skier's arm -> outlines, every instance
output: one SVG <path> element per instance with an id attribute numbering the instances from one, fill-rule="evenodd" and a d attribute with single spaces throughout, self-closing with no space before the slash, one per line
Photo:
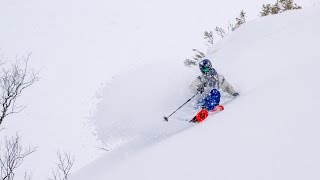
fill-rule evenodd
<path id="1" fill-rule="evenodd" d="M 199 76 L 197 79 L 192 82 L 191 86 L 190 86 L 193 91 L 195 92 L 199 91 L 201 94 L 204 90 L 205 84 L 201 81 L 201 77 Z"/>
<path id="2" fill-rule="evenodd" d="M 235 91 L 231 84 L 229 84 L 227 80 L 226 80 L 224 76 L 220 75 L 218 75 L 218 85 L 219 89 L 220 89 L 224 92 L 226 92 L 231 95 L 234 96 L 240 95 L 239 94 L 239 93 Z"/>

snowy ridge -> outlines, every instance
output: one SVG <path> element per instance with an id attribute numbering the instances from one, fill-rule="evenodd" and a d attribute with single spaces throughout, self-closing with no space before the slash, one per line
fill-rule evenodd
<path id="1" fill-rule="evenodd" d="M 178 121 L 179 117 L 192 117 L 193 113 L 191 104 L 174 116 L 175 120 L 166 123 L 162 122 L 162 116 L 175 108 L 192 95 L 187 89 L 190 82 L 196 77 L 197 69 L 190 70 L 183 67 L 180 63 L 170 62 L 148 65 L 128 73 L 124 76 L 116 79 L 108 87 L 98 108 L 97 123 L 99 137 L 106 143 L 112 143 L 112 138 L 119 137 L 124 143 L 100 159 L 74 174 L 73 179 L 81 180 L 118 179 L 182 179 L 186 180 L 203 179 L 250 179 L 291 179 L 319 179 L 320 157 L 320 144 L 318 140 L 320 136 L 320 126 L 318 108 L 320 104 L 320 87 L 318 83 L 320 75 L 320 52 L 317 45 L 320 40 L 319 8 L 284 13 L 279 15 L 262 18 L 248 23 L 217 45 L 208 49 L 208 55 L 219 72 L 224 75 L 240 92 L 241 96 L 235 101 L 227 105 L 225 111 L 209 118 L 205 122 L 190 128 L 192 125 Z M 118 114 L 118 105 L 111 104 L 119 97 L 126 100 L 120 105 L 125 112 Z M 149 91 L 145 91 L 144 85 L 147 81 Z M 129 98 L 129 94 L 134 94 L 134 98 Z M 152 77 L 143 76 L 151 73 Z M 138 112 L 144 112 L 143 116 Z"/>

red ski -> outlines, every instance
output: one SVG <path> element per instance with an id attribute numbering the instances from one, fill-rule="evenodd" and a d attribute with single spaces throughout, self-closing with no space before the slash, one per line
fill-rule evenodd
<path id="1" fill-rule="evenodd" d="M 199 123 L 204 121 L 209 115 L 209 114 L 208 110 L 204 109 L 200 110 L 202 111 L 199 111 L 195 117 L 193 117 L 193 119 L 188 122 L 192 122 L 195 123 L 197 122 Z M 224 107 L 222 105 L 218 105 L 211 111 L 215 112 L 219 112 L 224 110 Z"/>

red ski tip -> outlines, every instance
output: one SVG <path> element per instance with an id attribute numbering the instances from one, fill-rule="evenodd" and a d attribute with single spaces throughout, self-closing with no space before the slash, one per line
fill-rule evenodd
<path id="1" fill-rule="evenodd" d="M 206 109 L 203 109 L 196 115 L 196 119 L 199 123 L 203 121 L 207 118 L 209 114 L 207 110 Z"/>
<path id="2" fill-rule="evenodd" d="M 225 108 L 221 105 L 217 105 L 217 107 L 216 105 L 212 111 L 215 112 L 223 111 L 224 109 Z"/>

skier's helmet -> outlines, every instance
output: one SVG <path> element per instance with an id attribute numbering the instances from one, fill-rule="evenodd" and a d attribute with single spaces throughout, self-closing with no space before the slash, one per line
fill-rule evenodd
<path id="1" fill-rule="evenodd" d="M 207 59 L 202 60 L 199 64 L 199 68 L 201 72 L 205 74 L 209 72 L 210 72 L 211 68 L 212 70 L 212 65 L 210 61 Z"/>

